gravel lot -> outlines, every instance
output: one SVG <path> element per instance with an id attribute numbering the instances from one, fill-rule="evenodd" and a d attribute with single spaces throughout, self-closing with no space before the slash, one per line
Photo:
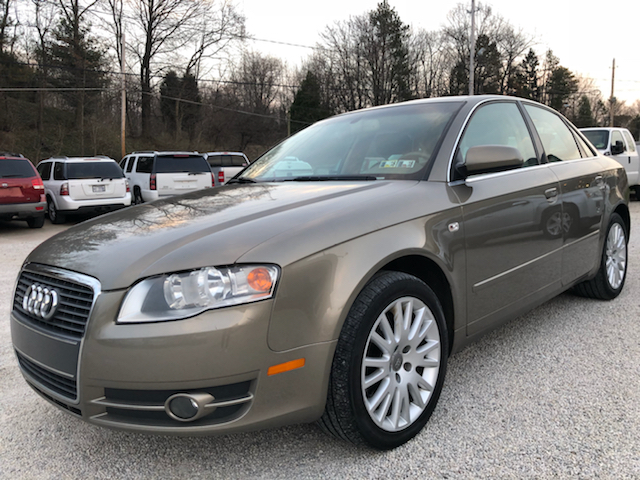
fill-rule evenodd
<path id="1" fill-rule="evenodd" d="M 129 434 L 88 425 L 56 409 L 36 395 L 22 379 L 11 347 L 9 315 L 13 285 L 24 257 L 40 242 L 66 227 L 47 223 L 42 230 L 29 230 L 23 222 L 0 223 L 0 389 L 4 400 L 0 404 L 0 478 L 27 479 L 125 478 L 130 479 L 171 478 L 426 478 L 640 478 L 640 309 L 638 295 L 640 279 L 640 201 L 631 203 L 632 221 L 629 274 L 622 296 L 611 302 L 589 301 L 566 293 L 490 334 L 451 358 L 442 397 L 429 424 L 416 439 L 393 451 L 383 453 L 357 448 L 325 436 L 314 425 L 300 425 L 270 431 L 208 438 L 180 438 Z"/>

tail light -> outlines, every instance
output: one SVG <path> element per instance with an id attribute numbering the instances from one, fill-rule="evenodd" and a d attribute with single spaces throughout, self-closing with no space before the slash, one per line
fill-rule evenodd
<path id="1" fill-rule="evenodd" d="M 220 185 L 224 184 L 225 180 L 225 176 L 224 171 L 222 171 L 222 170 L 218 172 L 218 181 Z"/>
<path id="2" fill-rule="evenodd" d="M 66 181 L 64 184 L 63 182 L 60 188 L 60 195 L 63 196 L 68 196 L 69 194 L 69 185 Z"/>
<path id="3" fill-rule="evenodd" d="M 214 187 L 215 187 L 215 175 L 212 171 L 211 176 L 211 186 Z"/>
<path id="4" fill-rule="evenodd" d="M 157 190 L 156 181 L 156 174 L 151 174 L 150 177 L 150 190 Z"/>
<path id="5" fill-rule="evenodd" d="M 127 180 L 125 180 L 126 190 L 127 193 L 130 193 L 130 188 L 129 181 Z"/>
<path id="6" fill-rule="evenodd" d="M 35 178 L 33 179 L 32 180 L 32 187 L 36 190 L 43 190 L 44 188 L 44 186 L 42 180 L 39 178 Z"/>

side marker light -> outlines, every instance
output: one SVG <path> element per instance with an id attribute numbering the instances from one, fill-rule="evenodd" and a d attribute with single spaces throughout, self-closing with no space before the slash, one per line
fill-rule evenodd
<path id="1" fill-rule="evenodd" d="M 289 371 L 301 368 L 305 365 L 305 358 L 298 359 L 287 362 L 269 367 L 268 372 L 268 376 L 270 376 Z"/>

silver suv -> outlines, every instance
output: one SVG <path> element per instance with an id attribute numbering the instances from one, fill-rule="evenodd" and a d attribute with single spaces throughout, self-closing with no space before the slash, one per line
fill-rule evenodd
<path id="1" fill-rule="evenodd" d="M 53 157 L 39 163 L 37 169 L 44 183 L 49 218 L 53 224 L 64 223 L 68 214 L 103 213 L 119 209 L 131 205 L 131 196 L 128 183 L 116 161 L 106 156 L 86 157 L 68 157 Z"/>
<path id="2" fill-rule="evenodd" d="M 206 158 L 209 165 L 214 176 L 215 186 L 223 185 L 230 179 L 249 165 L 249 161 L 245 154 L 241 152 L 210 152 L 206 154 Z"/>
<path id="3" fill-rule="evenodd" d="M 134 152 L 125 156 L 121 161 L 120 165 L 131 185 L 134 203 L 138 204 L 155 200 L 159 198 L 171 196 L 214 186 L 213 176 L 204 155 L 197 152 L 169 152 L 148 151 L 144 152 Z"/>

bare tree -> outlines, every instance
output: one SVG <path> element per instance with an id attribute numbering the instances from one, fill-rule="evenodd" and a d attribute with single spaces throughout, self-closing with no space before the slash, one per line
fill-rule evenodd
<path id="1" fill-rule="evenodd" d="M 153 62 L 157 56 L 174 49 L 182 48 L 188 41 L 191 36 L 182 30 L 202 12 L 202 2 L 196 2 L 188 0 L 133 0 L 134 16 L 138 31 L 134 38 L 134 48 L 140 64 L 141 110 L 142 136 L 150 136 L 151 102 L 152 87 L 151 83 Z"/>

